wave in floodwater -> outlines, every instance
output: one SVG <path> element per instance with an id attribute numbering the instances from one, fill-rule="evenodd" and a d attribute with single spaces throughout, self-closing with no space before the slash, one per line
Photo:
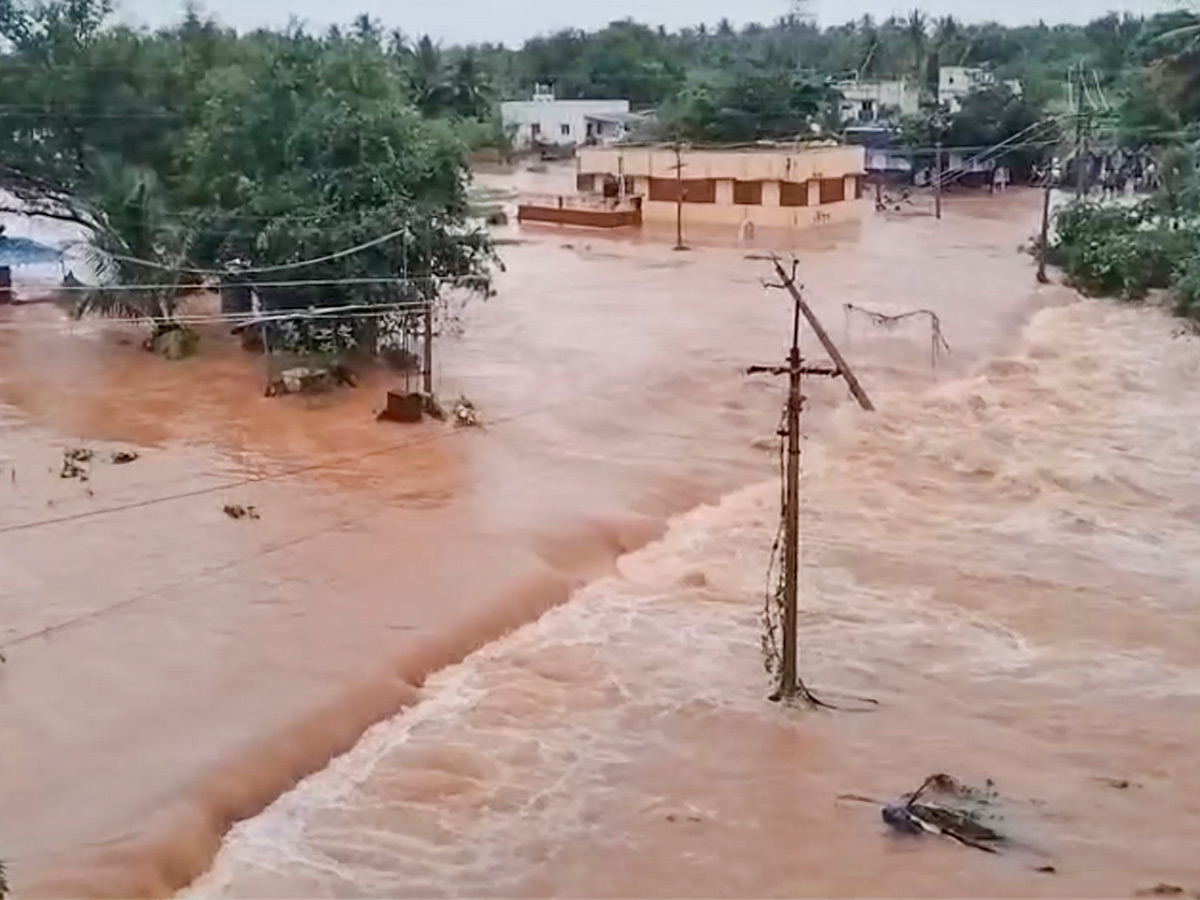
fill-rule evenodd
<path id="1" fill-rule="evenodd" d="M 804 448 L 802 669 L 818 694 L 874 696 L 881 708 L 869 715 L 814 713 L 771 706 L 759 649 L 766 570 L 779 516 L 777 483 L 752 486 L 674 519 L 662 539 L 619 560 L 618 571 L 577 591 L 568 603 L 428 680 L 413 708 L 373 728 L 354 749 L 230 832 L 209 872 L 185 893 L 189 896 L 784 896 L 789 895 L 1124 896 L 1149 882 L 1200 886 L 1193 836 L 1200 832 L 1200 771 L 1192 762 L 1200 730 L 1200 481 L 1193 468 L 1200 455 L 1200 344 L 1155 310 L 1079 302 L 1037 313 L 1013 353 L 966 377 L 921 391 L 888 393 L 872 417 L 841 406 Z M 993 858 L 947 843 L 890 839 L 870 806 L 838 803 L 840 792 L 894 797 L 936 770 L 998 783 L 1009 827 L 1027 849 Z M 1133 787 L 1117 791 L 1105 779 L 1128 779 Z M 1036 872 L 1052 860 L 1057 875 Z"/>

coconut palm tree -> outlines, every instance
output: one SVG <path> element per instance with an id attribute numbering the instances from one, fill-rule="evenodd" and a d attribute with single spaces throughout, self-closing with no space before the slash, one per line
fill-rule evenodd
<path id="1" fill-rule="evenodd" d="M 1181 14 L 1181 23 L 1158 36 L 1153 43 L 1153 51 L 1160 56 L 1152 63 L 1152 68 L 1173 102 L 1186 119 L 1200 115 L 1200 11 L 1188 11 Z"/>
<path id="2" fill-rule="evenodd" d="M 106 163 L 96 183 L 99 187 L 91 217 L 97 224 L 91 239 L 73 246 L 79 258 L 89 270 L 98 286 L 79 295 L 73 310 L 75 317 L 96 316 L 143 320 L 154 326 L 154 340 L 168 332 L 184 330 L 176 320 L 182 282 L 180 270 L 192 240 L 192 228 L 178 218 L 167 215 L 165 203 L 152 172 Z"/>
<path id="3" fill-rule="evenodd" d="M 911 75 L 919 83 L 923 81 L 925 70 L 928 45 L 928 21 L 924 13 L 918 9 L 913 9 L 905 21 L 905 31 L 911 55 Z"/>

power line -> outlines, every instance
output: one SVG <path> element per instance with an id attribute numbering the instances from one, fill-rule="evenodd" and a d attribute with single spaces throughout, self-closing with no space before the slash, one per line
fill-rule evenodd
<path id="1" fill-rule="evenodd" d="M 403 303 L 311 310 L 299 309 L 290 311 L 277 309 L 261 314 L 243 313 L 173 316 L 165 320 L 166 324 L 183 326 L 217 324 L 242 325 L 257 325 L 304 320 L 316 321 L 327 320 L 386 318 L 396 313 L 422 311 L 427 306 L 422 300 Z M 37 323 L 0 322 L 0 332 L 22 333 L 49 332 L 59 333 L 73 331 L 83 323 L 94 328 L 110 325 L 141 325 L 157 320 L 152 315 L 146 315 L 141 317 L 97 316 L 86 322 L 78 319 L 61 322 Z"/>
<path id="2" fill-rule="evenodd" d="M 163 271 L 169 271 L 195 275 L 228 276 L 233 275 L 242 276 L 256 274 L 265 274 L 309 267 L 349 257 L 402 237 L 407 237 L 411 230 L 406 227 L 388 233 L 366 242 L 325 256 L 291 263 L 264 267 L 241 269 L 237 271 L 172 267 L 157 262 L 119 255 L 112 255 L 116 260 Z"/>
<path id="3" fill-rule="evenodd" d="M 247 280 L 243 282 L 238 278 L 246 272 L 225 270 L 225 287 L 270 288 L 286 288 L 349 285 L 353 286 L 446 283 L 452 284 L 470 276 L 399 276 L 272 281 L 262 282 Z M 176 283 L 154 283 L 150 284 L 128 283 L 70 286 L 49 282 L 18 282 L 14 287 L 67 292 L 135 292 L 177 290 L 182 292 L 193 291 L 217 291 L 220 286 L 191 285 Z"/>

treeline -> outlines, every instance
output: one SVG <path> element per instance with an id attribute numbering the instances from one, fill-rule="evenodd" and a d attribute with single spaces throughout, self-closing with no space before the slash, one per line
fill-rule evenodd
<path id="1" fill-rule="evenodd" d="M 661 136 L 738 140 L 793 135 L 815 124 L 831 131 L 836 125 L 834 84 L 841 79 L 905 79 L 915 86 L 929 105 L 935 99 L 941 66 L 985 66 L 1001 81 L 1018 79 L 1023 85 L 1022 108 L 1007 110 L 1007 118 L 1019 120 L 1066 108 L 1068 74 L 1081 68 L 1087 73 L 1089 98 L 1128 110 L 1127 129 L 1170 131 L 1181 122 L 1160 100 L 1164 85 L 1156 68 L 1164 55 L 1163 37 L 1197 22 L 1196 14 L 1184 11 L 1152 17 L 1110 14 L 1083 25 L 1030 25 L 1010 28 L 995 23 L 968 24 L 951 17 L 932 19 L 917 9 L 907 16 L 878 21 L 870 17 L 825 29 L 786 16 L 773 24 L 735 29 L 729 22 L 672 32 L 622 20 L 592 33 L 570 30 L 530 39 L 519 50 L 490 45 L 447 50 L 448 60 L 468 56 L 485 71 L 497 98 L 525 99 L 536 84 L 552 84 L 560 98 L 626 98 L 637 108 L 657 110 Z M 965 124 L 958 129 L 965 143 L 988 136 Z M 994 117 L 995 101 L 975 118 Z M 1190 102 L 1200 109 L 1200 97 L 1194 92 Z"/>

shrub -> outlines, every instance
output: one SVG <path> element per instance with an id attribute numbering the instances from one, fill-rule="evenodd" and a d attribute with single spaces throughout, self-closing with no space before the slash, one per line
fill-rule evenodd
<path id="1" fill-rule="evenodd" d="M 1200 253 L 1194 252 L 1186 258 L 1179 268 L 1175 284 L 1175 311 L 1178 315 L 1193 319 L 1200 320 Z"/>
<path id="2" fill-rule="evenodd" d="M 1148 206 L 1129 207 L 1109 206 L 1083 202 L 1073 204 L 1060 212 L 1057 218 L 1058 240 L 1052 257 L 1066 272 L 1071 283 L 1084 293 L 1100 296 L 1114 296 L 1129 300 L 1143 300 L 1152 289 L 1164 289 L 1174 286 L 1181 263 L 1193 256 L 1200 243 L 1200 235 L 1194 227 L 1168 227 L 1155 217 Z"/>

